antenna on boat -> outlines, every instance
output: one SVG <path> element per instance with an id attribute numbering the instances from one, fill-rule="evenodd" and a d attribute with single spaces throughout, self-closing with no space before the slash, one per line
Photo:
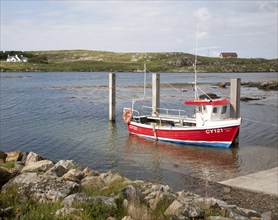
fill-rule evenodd
<path id="1" fill-rule="evenodd" d="M 196 39 L 195 52 L 195 58 L 194 67 L 195 79 L 195 83 L 194 81 L 195 89 L 194 87 L 195 91 L 195 99 L 196 101 L 198 97 L 197 84 L 197 55 L 198 49 L 197 51 L 198 45 L 198 39 L 199 25 L 197 27 Z"/>

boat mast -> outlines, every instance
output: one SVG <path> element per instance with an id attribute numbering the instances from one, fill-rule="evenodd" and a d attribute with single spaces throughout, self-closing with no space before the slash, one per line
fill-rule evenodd
<path id="1" fill-rule="evenodd" d="M 195 52 L 195 61 L 194 66 L 195 80 L 194 85 L 195 83 L 195 89 L 194 87 L 195 91 L 195 99 L 196 101 L 198 97 L 197 84 L 197 55 L 198 41 L 198 37 L 199 25 L 197 31 L 196 35 L 196 39 Z"/>
<path id="2" fill-rule="evenodd" d="M 144 63 L 144 99 L 146 96 L 146 71 L 147 73 L 146 67 L 146 63 Z"/>

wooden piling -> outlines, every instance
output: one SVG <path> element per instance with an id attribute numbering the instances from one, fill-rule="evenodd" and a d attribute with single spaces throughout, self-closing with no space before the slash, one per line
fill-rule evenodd
<path id="1" fill-rule="evenodd" d="M 241 79 L 239 78 L 234 78 L 236 79 L 231 79 L 230 96 L 230 117 L 233 118 L 239 118 L 240 116 L 240 95 Z M 239 140 L 239 136 L 238 136 L 234 139 L 233 143 L 235 144 L 238 144 Z"/>
<path id="2" fill-rule="evenodd" d="M 153 75 L 152 73 L 152 115 L 157 115 L 159 113 L 160 103 L 160 74 L 158 74 L 154 73 Z"/>
<path id="3" fill-rule="evenodd" d="M 230 102 L 231 102 L 230 109 L 230 117 L 233 118 L 239 118 L 240 116 L 240 93 L 241 79 L 239 78 L 235 78 L 237 79 L 231 79 Z"/>
<path id="4" fill-rule="evenodd" d="M 110 73 L 109 76 L 109 120 L 115 122 L 116 120 L 116 74 L 114 73 Z"/>

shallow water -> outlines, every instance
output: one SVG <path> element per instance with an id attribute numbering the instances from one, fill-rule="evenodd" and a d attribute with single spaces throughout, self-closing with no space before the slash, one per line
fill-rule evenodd
<path id="1" fill-rule="evenodd" d="M 1 79 L 0 149 L 6 151 L 20 150 L 25 151 L 34 151 L 52 160 L 57 161 L 61 159 L 72 159 L 85 166 L 102 171 L 113 170 L 121 173 L 132 179 L 144 179 L 168 184 L 176 189 L 189 188 L 195 184 L 187 182 L 189 176 L 216 181 L 220 181 L 248 173 L 275 167 L 278 161 L 277 136 L 277 91 L 262 91 L 255 88 L 241 87 L 241 96 L 257 97 L 262 100 L 246 102 L 241 102 L 241 114 L 243 121 L 240 131 L 240 142 L 238 147 L 227 149 L 178 145 L 149 140 L 128 134 L 126 127 L 122 120 L 122 113 L 123 107 L 131 107 L 131 98 L 138 98 L 143 96 L 143 73 L 117 73 L 117 120 L 115 124 L 108 122 L 108 73 L 1 73 Z M 193 97 L 192 86 L 185 85 L 186 92 L 182 92 L 180 87 L 175 88 L 175 83 L 188 83 L 194 80 L 194 74 L 165 73 L 161 75 L 161 83 L 165 84 L 161 89 L 161 107 L 185 109 L 183 102 Z M 277 73 L 234 73 L 230 74 L 208 73 L 210 74 L 200 73 L 198 79 L 201 88 L 207 92 L 211 92 L 228 97 L 230 92 L 229 88 L 223 89 L 213 86 L 219 82 L 230 82 L 231 78 L 240 77 L 243 82 L 256 81 L 277 80 Z M 151 74 L 147 74 L 147 82 L 151 82 Z M 146 90 L 147 95 L 152 95 L 149 86 Z M 190 108 L 186 113 L 191 114 Z M 149 100 L 144 104 L 150 104 Z"/>

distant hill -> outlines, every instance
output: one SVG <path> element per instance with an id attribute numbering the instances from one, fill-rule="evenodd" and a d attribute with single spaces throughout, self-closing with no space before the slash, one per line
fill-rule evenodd
<path id="1" fill-rule="evenodd" d="M 152 72 L 193 72 L 194 70 L 193 64 L 194 64 L 195 55 L 186 53 L 176 52 L 152 53 L 122 53 L 102 51 L 80 50 L 61 50 L 59 51 L 30 51 L 26 52 L 16 51 L 12 51 L 0 52 L 1 65 L 0 70 L 2 72 L 21 71 L 43 71 L 47 72 L 60 71 L 92 72 L 103 71 L 107 72 L 111 71 L 116 72 L 133 72 L 142 71 L 145 62 L 147 65 L 147 69 Z M 278 59 L 267 59 L 259 58 L 255 59 L 237 58 L 218 58 L 198 56 L 197 68 L 199 72 L 278 72 Z M 29 63 L 9 63 L 5 61 L 8 55 L 13 55 L 15 54 L 27 56 Z"/>

